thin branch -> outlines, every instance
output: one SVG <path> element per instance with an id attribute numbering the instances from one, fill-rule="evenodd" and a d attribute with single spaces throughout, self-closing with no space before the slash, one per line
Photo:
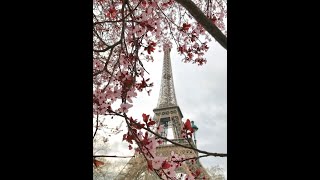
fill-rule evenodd
<path id="1" fill-rule="evenodd" d="M 169 142 L 178 146 L 179 146 L 190 149 L 197 151 L 200 153 L 206 154 L 211 156 L 222 157 L 227 157 L 227 154 L 223 153 L 214 153 L 200 150 L 191 146 L 191 147 L 180 144 L 173 141 L 164 137 L 163 137 L 157 133 L 154 132 L 148 128 L 143 127 L 143 129 L 144 129 L 150 132 L 160 138 L 164 140 L 169 141 Z"/>
<path id="2" fill-rule="evenodd" d="M 104 69 L 93 74 L 93 76 L 97 76 L 98 75 L 104 71 L 108 72 L 111 76 L 114 74 L 110 74 L 108 70 L 107 71 L 107 66 L 111 57 L 111 56 L 113 52 L 114 47 L 112 47 L 109 54 L 108 58 L 105 63 L 104 65 Z"/>
<path id="3" fill-rule="evenodd" d="M 199 159 L 203 157 L 207 157 L 211 155 L 201 155 L 201 156 L 189 158 L 181 160 L 176 160 L 172 162 L 184 162 L 185 161 L 194 159 L 195 160 Z"/>
<path id="4" fill-rule="evenodd" d="M 107 87 L 108 87 L 110 83 L 114 73 L 117 65 L 118 65 L 119 61 L 117 61 L 113 69 L 110 79 L 107 84 L 102 90 L 103 93 Z"/>
<path id="5" fill-rule="evenodd" d="M 100 37 L 97 31 L 93 28 L 93 31 L 97 36 L 100 41 L 103 42 L 104 45 L 107 46 L 108 46 L 104 40 Z"/>
<path id="6" fill-rule="evenodd" d="M 99 115 L 97 111 L 96 125 L 96 128 L 94 133 L 93 138 L 94 139 L 98 129 L 98 121 L 99 123 L 98 117 Z"/>
<path id="7" fill-rule="evenodd" d="M 101 50 L 92 49 L 94 50 L 92 51 L 99 52 L 103 52 L 107 51 L 112 48 L 116 46 L 121 43 L 121 39 L 114 44 L 110 46 L 108 46 L 105 48 Z"/>

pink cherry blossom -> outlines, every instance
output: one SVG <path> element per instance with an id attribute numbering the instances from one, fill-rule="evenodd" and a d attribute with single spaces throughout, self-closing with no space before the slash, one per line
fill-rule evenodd
<path id="1" fill-rule="evenodd" d="M 128 109 L 132 107 L 133 105 L 125 103 L 122 103 L 120 106 L 119 111 L 124 113 L 128 113 Z"/>
<path id="2" fill-rule="evenodd" d="M 157 157 L 153 158 L 152 163 L 153 168 L 158 170 L 159 169 L 160 169 L 163 163 L 166 159 L 166 157 L 156 156 Z"/>

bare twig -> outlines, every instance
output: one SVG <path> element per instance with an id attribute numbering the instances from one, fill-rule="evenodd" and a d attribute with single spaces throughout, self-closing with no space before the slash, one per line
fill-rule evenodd
<path id="1" fill-rule="evenodd" d="M 93 140 L 94 139 L 98 129 L 98 124 L 99 120 L 98 122 L 98 117 L 99 115 L 97 111 L 96 125 L 95 131 L 93 136 Z"/>

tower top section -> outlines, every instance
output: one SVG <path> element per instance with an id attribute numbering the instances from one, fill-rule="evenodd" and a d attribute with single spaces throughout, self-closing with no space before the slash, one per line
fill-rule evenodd
<path id="1" fill-rule="evenodd" d="M 163 45 L 163 51 L 169 51 L 170 52 L 171 51 L 171 47 L 170 44 L 166 43 Z"/>
<path id="2" fill-rule="evenodd" d="M 164 44 L 163 46 L 164 54 L 163 65 L 161 83 L 160 92 L 156 109 L 162 108 L 166 108 L 176 106 L 178 106 L 177 103 L 174 87 L 174 85 L 172 73 L 171 60 L 170 56 L 171 46 L 168 44 Z"/>

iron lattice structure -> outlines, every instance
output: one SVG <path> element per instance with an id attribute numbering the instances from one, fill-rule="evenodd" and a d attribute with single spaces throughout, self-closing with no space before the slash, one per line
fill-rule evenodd
<path id="1" fill-rule="evenodd" d="M 165 45 L 164 48 L 164 57 L 162 73 L 161 85 L 160 90 L 160 94 L 158 100 L 157 108 L 165 108 L 175 106 L 177 106 L 177 101 L 176 99 L 174 86 L 172 73 L 172 69 L 170 55 L 171 48 L 167 45 Z"/>
<path id="2" fill-rule="evenodd" d="M 165 133 L 161 135 L 166 136 L 166 133 L 169 128 L 171 128 L 173 133 L 173 137 L 172 141 L 177 142 L 186 146 L 196 146 L 192 140 L 188 142 L 187 140 L 182 138 L 181 131 L 183 124 L 182 120 L 183 116 L 181 112 L 180 108 L 177 104 L 172 73 L 170 54 L 171 49 L 168 45 L 164 45 L 164 57 L 162 75 L 160 93 L 158 101 L 157 106 L 154 110 L 154 115 L 153 120 L 157 121 L 157 125 L 162 124 L 164 125 Z M 136 154 L 135 157 L 131 158 L 115 179 L 118 180 L 157 180 L 160 178 L 153 172 L 149 172 L 147 166 L 146 160 L 144 158 L 141 154 Z M 170 143 L 165 142 L 158 147 L 156 152 L 158 156 L 162 156 L 169 157 L 173 151 L 177 154 L 186 156 L 184 158 L 189 158 L 198 157 L 198 153 L 194 150 L 175 145 Z M 195 172 L 195 170 L 200 169 L 201 173 L 200 178 L 210 179 L 209 175 L 203 167 L 198 159 L 195 164 L 188 161 L 183 162 L 181 167 L 176 170 L 176 173 L 190 174 L 191 172 Z"/>

